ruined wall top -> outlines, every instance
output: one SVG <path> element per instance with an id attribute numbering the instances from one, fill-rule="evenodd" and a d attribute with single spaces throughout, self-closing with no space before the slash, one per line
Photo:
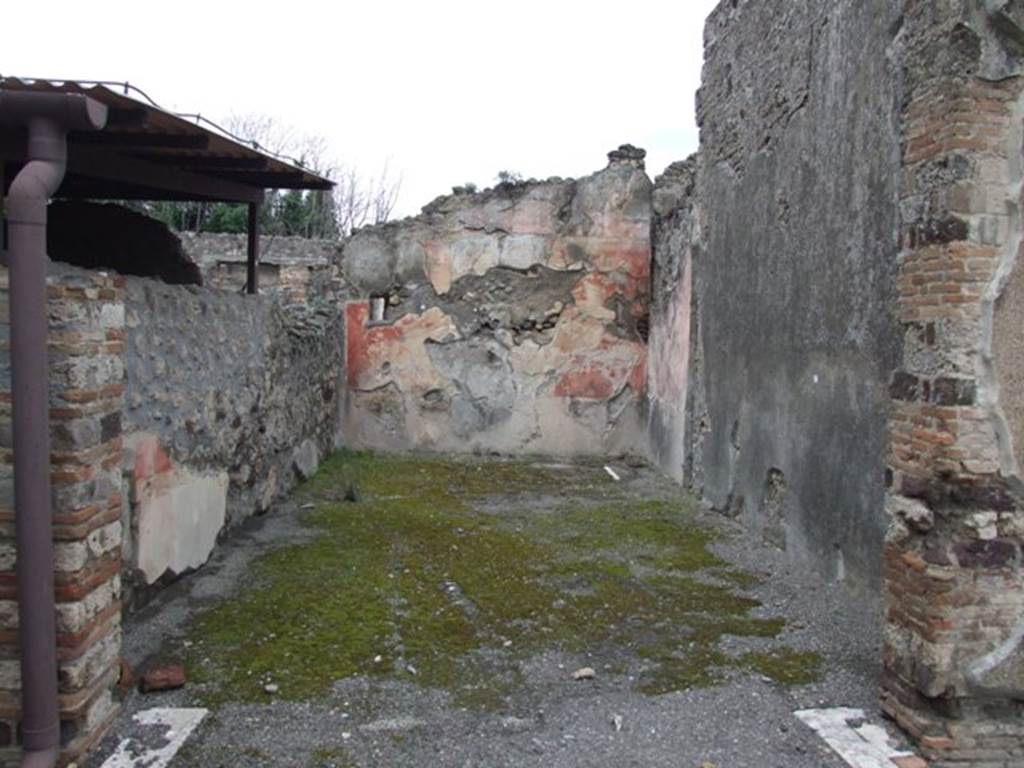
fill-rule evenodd
<path id="1" fill-rule="evenodd" d="M 418 217 L 360 230 L 344 243 L 340 271 L 359 298 L 347 304 L 347 439 L 357 448 L 576 454 L 635 452 L 639 447 L 639 407 L 644 385 L 650 268 L 651 182 L 643 169 L 644 151 L 626 145 L 611 153 L 606 168 L 584 178 L 508 183 L 480 192 L 459 191 L 431 202 Z"/>
<path id="2" fill-rule="evenodd" d="M 696 191 L 698 158 L 697 154 L 693 154 L 684 160 L 671 163 L 655 180 L 652 202 L 655 216 L 664 216 L 682 205 L 691 201 Z"/>
<path id="3" fill-rule="evenodd" d="M 439 294 L 446 294 L 453 281 L 470 274 L 482 275 L 494 267 L 523 270 L 538 266 L 561 270 L 581 268 L 589 239 L 620 240 L 649 237 L 651 182 L 644 171 L 645 151 L 626 144 L 609 153 L 609 163 L 604 169 L 579 179 L 555 178 L 504 183 L 478 192 L 461 189 L 430 202 L 418 216 L 361 229 L 344 242 L 341 259 L 343 273 L 348 282 L 363 294 L 385 293 L 398 285 L 429 282 Z"/>
<path id="4" fill-rule="evenodd" d="M 289 236 L 265 235 L 260 238 L 260 262 L 278 265 L 327 264 L 333 262 L 341 245 L 337 241 Z M 243 234 L 178 232 L 185 251 L 204 271 L 217 262 L 234 262 L 245 263 L 247 258 L 247 236 Z"/>

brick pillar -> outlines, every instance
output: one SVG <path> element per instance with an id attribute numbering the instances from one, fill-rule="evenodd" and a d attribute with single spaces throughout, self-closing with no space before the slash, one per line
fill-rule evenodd
<path id="1" fill-rule="evenodd" d="M 945 4 L 915 0 L 907 3 L 902 53 L 907 74 L 903 119 L 901 251 L 896 312 L 904 330 L 904 360 L 892 378 L 887 511 L 891 519 L 884 550 L 885 644 L 882 702 L 884 710 L 917 740 L 926 756 L 943 765 L 1024 766 L 1024 668 L 1020 633 L 1024 628 L 1024 575 L 1020 566 L 1024 514 L 1018 494 L 1020 475 L 1007 441 L 1008 429 L 992 358 L 993 315 L 1009 269 L 1016 264 L 1021 240 L 1020 199 L 1024 83 L 1019 75 L 991 68 L 1008 64 L 1000 38 L 1010 20 L 970 2 Z"/>
<path id="2" fill-rule="evenodd" d="M 64 762 L 75 759 L 99 738 L 117 713 L 111 690 L 117 679 L 121 640 L 120 580 L 121 562 L 121 502 L 120 487 L 124 322 L 123 279 L 98 272 L 52 272 L 49 280 L 52 479 L 59 670 L 59 690 Z M 10 363 L 8 343 L 7 272 L 0 269 L 0 289 L 2 341 L 0 348 L 0 641 L 0 763 L 16 761 L 20 702 L 17 631 L 11 437 L 10 430 Z"/>

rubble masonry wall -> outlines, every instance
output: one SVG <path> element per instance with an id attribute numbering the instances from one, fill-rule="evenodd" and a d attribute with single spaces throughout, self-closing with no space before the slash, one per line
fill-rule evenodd
<path id="1" fill-rule="evenodd" d="M 301 478 L 314 472 L 319 459 L 337 446 L 344 359 L 341 315 L 335 303 L 323 299 L 287 308 L 270 296 L 248 296 L 208 288 L 171 286 L 149 279 L 127 277 L 125 292 L 126 338 L 125 356 L 126 382 L 124 421 L 126 498 L 130 500 L 127 555 L 134 568 L 131 584 L 142 588 L 199 566 L 206 560 L 223 528 L 267 509 Z"/>
<path id="2" fill-rule="evenodd" d="M 358 298 L 346 305 L 347 373 L 344 435 L 349 447 L 394 450 L 490 451 L 568 455 L 639 453 L 643 448 L 640 414 L 646 371 L 646 339 L 650 266 L 650 182 L 643 169 L 643 151 L 627 147 L 611 153 L 609 167 L 584 179 L 504 184 L 481 193 L 462 192 L 435 200 L 418 217 L 359 231 L 343 245 L 341 273 Z M 383 309 L 383 317 L 372 317 L 371 298 Z"/>

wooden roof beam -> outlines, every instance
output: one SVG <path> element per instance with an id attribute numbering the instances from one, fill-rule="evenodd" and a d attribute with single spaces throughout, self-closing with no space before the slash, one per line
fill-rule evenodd
<path id="1" fill-rule="evenodd" d="M 69 139 L 69 144 L 73 150 L 74 145 L 133 148 L 158 148 L 203 150 L 209 148 L 209 136 L 192 134 L 142 133 L 97 132 L 91 133 L 70 134 Z"/>
<path id="2" fill-rule="evenodd" d="M 263 188 L 258 181 L 253 185 L 234 180 L 200 174 L 154 163 L 115 153 L 98 152 L 69 152 L 68 173 L 99 180 L 101 186 L 104 181 L 111 181 L 131 186 L 175 193 L 207 200 L 215 200 L 229 202 L 261 202 L 263 198 Z"/>
<path id="3" fill-rule="evenodd" d="M 175 154 L 157 155 L 147 159 L 162 165 L 172 165 L 184 168 L 200 171 L 204 169 L 243 170 L 264 170 L 269 164 L 268 159 L 260 157 L 193 156 Z"/>

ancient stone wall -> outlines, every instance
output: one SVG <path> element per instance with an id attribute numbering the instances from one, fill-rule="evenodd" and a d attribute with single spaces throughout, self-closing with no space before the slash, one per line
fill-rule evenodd
<path id="1" fill-rule="evenodd" d="M 416 218 L 360 231 L 344 244 L 342 274 L 360 297 L 346 306 L 347 362 L 346 444 L 362 448 L 582 454 L 636 452 L 643 448 L 639 411 L 645 376 L 650 257 L 651 182 L 643 171 L 643 151 L 626 146 L 611 154 L 608 168 L 583 179 L 505 184 L 478 194 L 461 193 L 437 199 Z"/>
<path id="2" fill-rule="evenodd" d="M 316 296 L 300 306 L 283 307 L 274 297 L 252 297 L 53 263 L 49 275 L 51 447 L 60 702 L 63 760 L 76 759 L 102 735 L 117 711 L 113 691 L 120 674 L 122 604 L 145 598 L 155 584 L 203 564 L 226 526 L 265 509 L 300 479 L 314 473 L 320 457 L 336 446 L 344 369 L 342 313 L 336 300 Z M 15 568 L 12 436 L 6 269 L 0 272 L 0 635 L 0 764 L 18 761 L 20 694 Z"/>
<path id="3" fill-rule="evenodd" d="M 117 712 L 111 689 L 118 680 L 121 630 L 122 497 L 120 487 L 124 377 L 122 358 L 124 342 L 124 280 L 108 273 L 52 265 L 48 283 L 50 330 L 51 479 L 55 554 L 55 586 L 61 737 L 64 760 L 76 759 L 102 735 Z M 0 764 L 16 765 L 19 758 L 20 671 L 17 638 L 16 564 L 11 419 L 11 379 L 8 325 L 7 269 L 0 270 L 0 542 Z"/>
<path id="4" fill-rule="evenodd" d="M 786 548 L 793 559 L 809 562 L 825 576 L 877 586 L 885 517 L 883 510 L 887 388 L 902 342 L 893 314 L 897 245 L 899 143 L 897 68 L 892 56 L 900 5 L 889 0 L 730 0 L 720 3 L 706 24 L 703 83 L 698 97 L 700 246 L 693 256 L 694 331 L 692 335 L 687 471 L 695 489 L 717 509 L 741 518 L 760 538 Z M 673 474 L 678 474 L 678 456 L 671 459 Z"/>
<path id="5" fill-rule="evenodd" d="M 883 707 L 918 740 L 936 766 L 1024 766 L 1024 512 L 1022 508 L 1022 358 L 1020 344 L 1024 307 L 1021 289 L 1021 196 L 1024 101 L 1023 14 L 1018 3 L 962 1 L 943 3 L 907 2 L 901 41 L 905 78 L 902 108 L 901 247 L 898 312 L 905 340 L 902 360 L 891 382 L 888 509 L 892 520 L 885 544 L 886 628 Z"/>
<path id="6" fill-rule="evenodd" d="M 335 266 L 340 246 L 337 241 L 263 235 L 260 239 L 260 255 L 258 276 L 261 293 L 276 297 L 287 303 L 303 303 L 312 297 L 324 294 L 338 276 Z M 240 293 L 244 291 L 247 275 L 247 236 L 243 234 L 189 233 L 178 233 L 185 252 L 200 268 L 205 286 Z"/>
<path id="7" fill-rule="evenodd" d="M 267 508 L 301 477 L 313 473 L 319 458 L 334 448 L 337 435 L 341 380 L 344 374 L 342 316 L 336 302 L 321 298 L 303 306 L 283 307 L 271 297 L 238 295 L 207 288 L 168 286 L 153 280 L 131 278 L 127 281 L 125 297 L 126 318 L 125 479 L 131 514 L 126 520 L 126 557 L 133 567 L 132 586 L 145 587 L 198 566 L 206 560 L 223 528 Z"/>
<path id="8" fill-rule="evenodd" d="M 659 182 L 669 204 L 656 209 L 649 420 L 655 457 L 716 506 L 829 575 L 871 585 L 881 576 L 886 606 L 883 708 L 914 736 L 935 765 L 1024 766 L 1024 511 L 1024 414 L 1020 195 L 1024 169 L 1024 10 L 1011 0 L 779 2 L 722 2 L 707 22 L 705 73 L 699 99 L 701 146 L 694 203 L 670 177 Z M 690 323 L 682 323 L 687 259 L 692 263 Z M 676 450 L 680 433 L 686 446 L 680 471 Z M 678 411 L 682 391 L 688 405 L 681 428 Z M 686 333 L 691 341 L 686 356 L 678 350 Z"/>
<path id="9" fill-rule="evenodd" d="M 647 422 L 646 427 L 651 457 L 671 478 L 694 486 L 692 451 L 687 452 L 687 437 L 695 428 L 686 421 L 697 409 L 687 406 L 687 398 L 698 396 L 699 388 L 689 386 L 690 371 L 699 372 L 699 359 L 691 359 L 691 330 L 694 313 L 691 296 L 693 256 L 699 237 L 699 204 L 696 198 L 697 157 L 674 163 L 656 181 L 653 197 L 652 250 L 653 259 L 646 406 Z"/>

